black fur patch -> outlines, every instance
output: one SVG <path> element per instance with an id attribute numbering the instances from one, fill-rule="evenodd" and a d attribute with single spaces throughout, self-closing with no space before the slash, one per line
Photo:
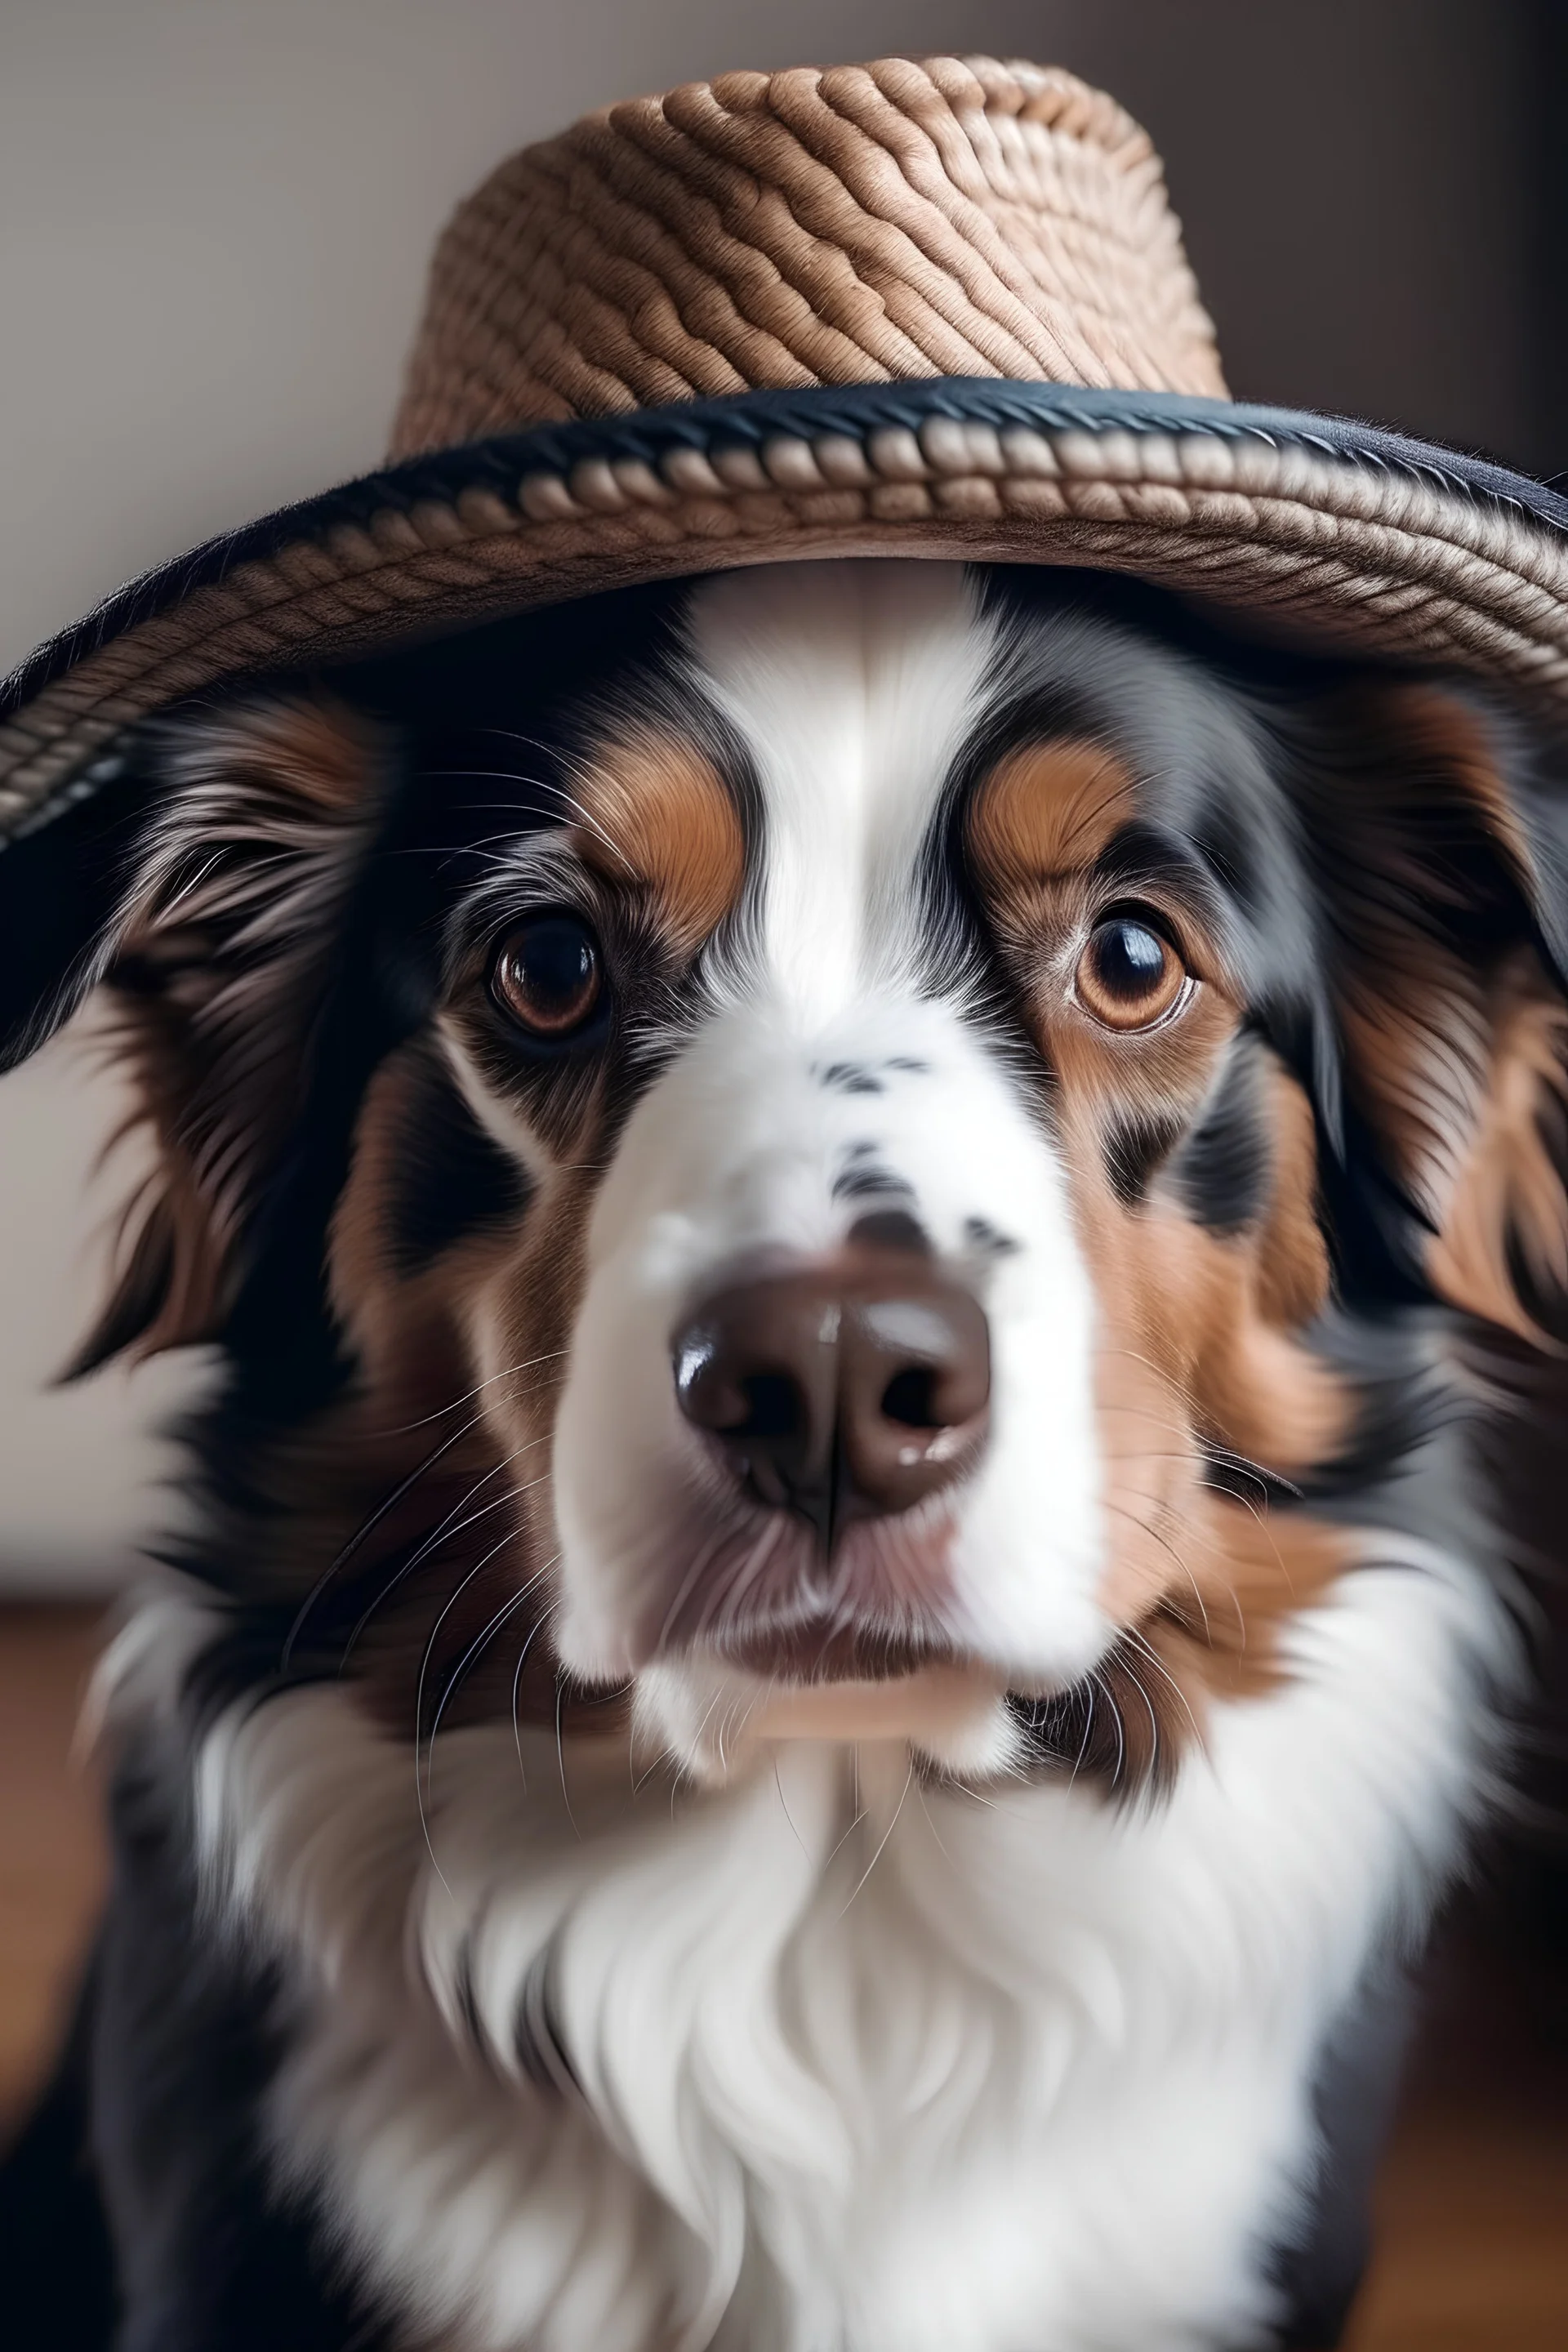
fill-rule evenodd
<path id="1" fill-rule="evenodd" d="M 517 1223 L 526 1209 L 531 1189 L 524 1171 L 487 1134 L 433 1055 L 424 1066 L 406 1130 L 407 1154 L 399 1163 L 390 1201 L 390 1225 L 386 1239 L 391 1261 L 400 1274 L 414 1272 L 482 1226 Z"/>
<path id="2" fill-rule="evenodd" d="M 0 2285 L 6 2340 L 16 2352 L 102 2352 L 112 2339 L 117 2303 L 114 2258 L 90 2145 L 89 2090 L 95 1988 L 90 1977 L 52 2084 L 18 2138 L 0 2160 Z"/>
<path id="3" fill-rule="evenodd" d="M 1301 1490 L 1290 1481 L 1264 1466 L 1215 1447 L 1205 1453 L 1203 1463 L 1204 1485 L 1234 1499 L 1254 1512 L 1265 1511 L 1270 1504 L 1300 1500 Z"/>
<path id="4" fill-rule="evenodd" d="M 1268 1203 L 1272 1157 L 1259 1053 L 1244 1041 L 1233 1053 L 1217 1088 L 1199 1121 L 1171 1160 L 1170 1176 L 1186 1210 L 1209 1231 L 1222 1236 L 1237 1233 L 1255 1222 Z"/>
<path id="5" fill-rule="evenodd" d="M 342 2272 L 326 2231 L 305 2202 L 283 2200 L 268 2182 L 259 2109 L 281 2051 L 275 1981 L 216 1941 L 198 1908 L 185 1804 L 170 1784 L 167 1764 L 145 1757 L 122 1765 L 114 1791 L 115 1893 L 100 1948 L 92 2032 L 93 2142 L 116 2258 L 122 2318 L 115 2352 L 382 2352 L 389 2337 Z"/>
<path id="6" fill-rule="evenodd" d="M 1415 1994 L 1406 1965 L 1395 1955 L 1374 1963 L 1319 2052 L 1312 2103 L 1321 2136 L 1322 2151 L 1314 2185 L 1292 2241 L 1274 2250 L 1268 2267 L 1287 2306 L 1279 2339 L 1281 2352 L 1317 2352 L 1340 2344 L 1371 2252 L 1372 2189 L 1394 2110 L 1415 2014 Z"/>
<path id="7" fill-rule="evenodd" d="M 1152 1117 L 1118 1122 L 1105 1139 L 1105 1161 L 1113 1193 L 1123 1205 L 1132 1206 L 1144 1198 L 1151 1181 L 1181 1135 L 1181 1122 L 1174 1118 Z"/>

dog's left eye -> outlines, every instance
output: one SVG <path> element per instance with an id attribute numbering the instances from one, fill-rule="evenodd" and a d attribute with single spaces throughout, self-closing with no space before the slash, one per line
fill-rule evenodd
<path id="1" fill-rule="evenodd" d="M 1173 1013 L 1193 985 L 1182 959 L 1167 938 L 1135 908 L 1110 914 L 1096 925 L 1080 956 L 1075 976 L 1076 993 L 1087 1011 L 1103 1025 L 1123 1032 L 1148 1029 Z"/>
<path id="2" fill-rule="evenodd" d="M 605 992 L 603 962 L 597 941 L 587 926 L 573 915 L 551 914 L 534 919 L 509 935 L 496 951 L 491 969 L 491 994 L 510 1018 L 532 1035 L 549 1041 L 564 1041 L 587 1027 L 601 1006 Z"/>

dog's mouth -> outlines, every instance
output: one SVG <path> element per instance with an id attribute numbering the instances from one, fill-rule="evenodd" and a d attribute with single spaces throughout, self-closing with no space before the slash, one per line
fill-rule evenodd
<path id="1" fill-rule="evenodd" d="M 994 1769 L 1013 1743 L 1004 1725 L 1006 1696 L 1002 1677 L 981 1663 L 931 1655 L 907 1670 L 874 1678 L 844 1675 L 810 1682 L 771 1680 L 760 1688 L 746 1708 L 743 1729 L 752 1738 L 905 1742 L 952 1770 Z"/>
<path id="2" fill-rule="evenodd" d="M 946 1626 L 954 1525 L 946 1506 L 931 1503 L 894 1518 L 853 1522 L 840 1530 L 830 1549 L 797 1514 L 759 1506 L 747 1500 L 711 1516 L 699 1511 L 683 1532 L 679 1552 L 692 1564 L 680 1574 L 648 1580 L 665 1594 L 660 1617 L 643 1619 L 641 1644 L 645 1657 L 705 1656 L 781 1684 L 813 1686 L 839 1682 L 879 1683 L 900 1679 L 933 1664 L 957 1663 L 954 1642 Z"/>
<path id="3" fill-rule="evenodd" d="M 1013 1765 L 1018 1742 L 1010 1702 L 1017 1664 L 984 1653 L 970 1637 L 953 1567 L 960 1526 L 951 1496 L 930 1496 L 910 1511 L 845 1524 L 828 1547 L 798 1513 L 769 1507 L 717 1482 L 694 1481 L 668 1514 L 651 1513 L 626 1580 L 639 1597 L 624 1632 L 638 1738 L 674 1755 L 700 1780 L 725 1780 L 762 1742 L 900 1742 L 942 1772 L 984 1780 Z"/>
<path id="4" fill-rule="evenodd" d="M 1005 1727 L 1007 1676 L 995 1663 L 974 1655 L 945 1623 L 952 1523 L 944 1509 L 903 1523 L 863 1522 L 847 1528 L 827 1554 L 810 1529 L 783 1514 L 755 1515 L 714 1558 L 700 1600 L 668 1617 L 651 1663 L 661 1670 L 692 1667 L 702 1690 L 716 1669 L 727 1693 L 682 1744 L 690 1769 L 722 1778 L 757 1740 L 902 1741 L 949 1772 L 986 1776 L 1009 1759 L 1013 1737 Z M 721 1725 L 724 1735 L 710 1757 L 708 1732 Z M 759 1551 L 759 1522 L 767 1540 Z"/>
<path id="5" fill-rule="evenodd" d="M 875 1684 L 897 1681 L 933 1667 L 965 1664 L 956 1650 L 937 1633 L 889 1633 L 871 1624 L 838 1620 L 734 1629 L 710 1646 L 725 1663 L 781 1685 L 810 1689 L 842 1683 Z"/>

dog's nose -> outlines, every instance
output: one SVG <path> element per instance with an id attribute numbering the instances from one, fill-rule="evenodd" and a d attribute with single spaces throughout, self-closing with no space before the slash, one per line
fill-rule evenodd
<path id="1" fill-rule="evenodd" d="M 921 1256 L 855 1251 L 830 1267 L 812 1267 L 738 1284 L 711 1297 L 674 1339 L 674 1369 L 680 1406 L 689 1421 L 718 1441 L 736 1470 L 760 1500 L 795 1511 L 811 1523 L 826 1553 L 847 1521 L 901 1512 L 956 1479 L 974 1460 L 985 1437 L 990 1384 L 988 1327 L 977 1300 Z"/>

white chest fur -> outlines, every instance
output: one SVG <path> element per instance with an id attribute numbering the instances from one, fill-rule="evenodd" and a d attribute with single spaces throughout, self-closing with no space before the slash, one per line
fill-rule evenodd
<path id="1" fill-rule="evenodd" d="M 969 1793 L 916 1785 L 900 1750 L 794 1745 L 718 1794 L 631 1787 L 624 1749 L 613 1768 L 516 1747 L 510 1728 L 444 1735 L 420 1821 L 412 1754 L 371 1731 L 344 1692 L 311 1688 L 226 1720 L 207 1737 L 197 1767 L 204 1853 L 224 1905 L 284 1958 L 293 1990 L 290 2051 L 270 2116 L 279 2168 L 319 2187 L 368 2275 L 422 2332 L 483 2352 L 1161 2352 L 1250 2340 L 1268 2318 L 1260 2252 L 1282 2231 L 1312 2172 L 1310 2075 L 1322 2038 L 1382 1944 L 1420 1924 L 1479 1801 L 1489 1738 L 1479 1690 L 1507 1654 L 1502 1613 L 1479 1576 L 1448 1560 L 1407 1555 L 1350 1578 L 1295 1630 L 1292 1676 L 1271 1698 L 1224 1707 L 1165 1807 L 1121 1814 L 1067 1783 Z"/>

